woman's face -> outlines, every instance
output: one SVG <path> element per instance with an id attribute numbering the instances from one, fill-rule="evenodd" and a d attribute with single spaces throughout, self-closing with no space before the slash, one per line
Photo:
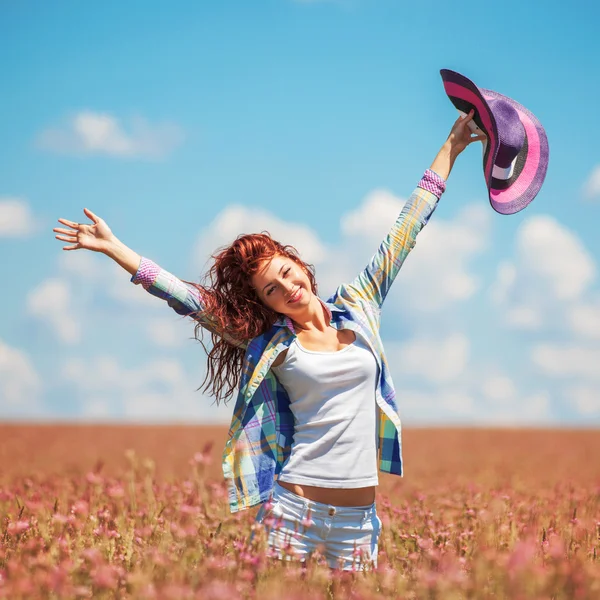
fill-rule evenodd
<path id="1" fill-rule="evenodd" d="M 309 278 L 306 272 L 298 263 L 283 255 L 275 255 L 272 259 L 261 265 L 257 273 L 252 276 L 252 283 L 260 299 L 266 306 L 279 313 L 287 315 L 292 319 L 308 305 L 313 294 Z"/>

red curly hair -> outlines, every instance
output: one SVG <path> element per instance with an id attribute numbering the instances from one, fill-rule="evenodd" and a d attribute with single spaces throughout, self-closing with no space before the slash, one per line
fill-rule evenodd
<path id="1" fill-rule="evenodd" d="M 313 293 L 317 294 L 314 266 L 301 260 L 298 252 L 293 246 L 280 244 L 267 232 L 257 234 L 241 235 L 229 246 L 212 255 L 214 262 L 204 278 L 206 284 L 193 284 L 201 291 L 206 307 L 206 313 L 213 323 L 216 333 L 211 332 L 212 348 L 208 351 L 203 340 L 204 329 L 199 323 L 195 329 L 195 336 L 207 352 L 207 374 L 200 388 L 214 395 L 218 404 L 221 399 L 226 403 L 239 385 L 245 352 L 235 341 L 247 342 L 267 331 L 280 316 L 261 301 L 251 282 L 251 277 L 268 261 L 278 254 L 289 258 L 304 269 L 309 279 Z M 222 331 L 226 334 L 226 338 L 221 336 Z"/>

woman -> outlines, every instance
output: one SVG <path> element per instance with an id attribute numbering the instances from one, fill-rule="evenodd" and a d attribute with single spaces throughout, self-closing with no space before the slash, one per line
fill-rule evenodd
<path id="1" fill-rule="evenodd" d="M 223 471 L 229 487 L 230 511 L 234 512 L 262 503 L 255 521 L 267 528 L 270 553 L 280 559 L 297 558 L 304 561 L 319 547 L 331 568 L 362 569 L 377 565 L 377 544 L 381 527 L 374 502 L 379 470 L 402 475 L 399 419 L 394 392 L 379 333 L 380 310 L 388 289 L 438 202 L 455 160 L 468 144 L 485 137 L 472 135 L 469 126 L 473 112 L 455 122 L 447 139 L 370 263 L 351 283 L 341 285 L 327 302 L 319 299 L 312 267 L 303 262 L 292 247 L 280 245 L 265 234 L 244 235 L 214 256 L 207 286 L 183 282 L 118 241 L 104 221 L 85 208 L 92 225 L 58 219 L 66 228 L 55 228 L 56 238 L 70 244 L 63 250 L 87 249 L 104 253 L 133 275 L 131 281 L 164 300 L 179 314 L 191 317 L 213 336 L 205 382 L 218 399 L 226 399 L 239 389 L 223 458 Z"/>

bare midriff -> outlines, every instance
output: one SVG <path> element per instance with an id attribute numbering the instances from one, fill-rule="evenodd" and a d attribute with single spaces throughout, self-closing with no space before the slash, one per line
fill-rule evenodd
<path id="1" fill-rule="evenodd" d="M 277 481 L 281 486 L 295 494 L 313 501 L 336 506 L 364 506 L 372 504 L 375 500 L 375 496 L 376 486 L 349 489 L 325 488 L 314 486 L 296 484 L 282 481 Z"/>

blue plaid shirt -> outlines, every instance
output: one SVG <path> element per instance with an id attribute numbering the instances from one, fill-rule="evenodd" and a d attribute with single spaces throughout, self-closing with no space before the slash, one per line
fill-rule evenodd
<path id="1" fill-rule="evenodd" d="M 274 483 L 291 451 L 294 433 L 294 420 L 288 395 L 270 368 L 280 352 L 288 348 L 296 336 L 292 321 L 283 315 L 271 328 L 248 343 L 241 343 L 232 339 L 228 341 L 246 349 L 239 389 L 222 458 L 223 473 L 228 484 L 230 509 L 233 513 L 268 500 Z M 349 283 L 342 283 L 330 298 L 323 302 L 332 327 L 338 329 L 351 329 L 364 337 L 377 360 L 379 376 L 375 392 L 378 409 L 377 430 L 379 469 L 385 472 L 402 476 L 401 424 L 390 371 L 379 332 L 381 307 L 390 287 L 409 252 L 414 247 L 417 235 L 429 219 L 445 187 L 443 180 L 429 169 L 404 206 L 396 221 L 367 266 Z M 215 331 L 215 324 L 206 312 L 198 289 L 174 276 L 146 258 L 142 258 L 138 271 L 130 281 L 141 285 L 150 293 L 165 300 L 178 314 L 192 317 L 210 331 Z"/>

